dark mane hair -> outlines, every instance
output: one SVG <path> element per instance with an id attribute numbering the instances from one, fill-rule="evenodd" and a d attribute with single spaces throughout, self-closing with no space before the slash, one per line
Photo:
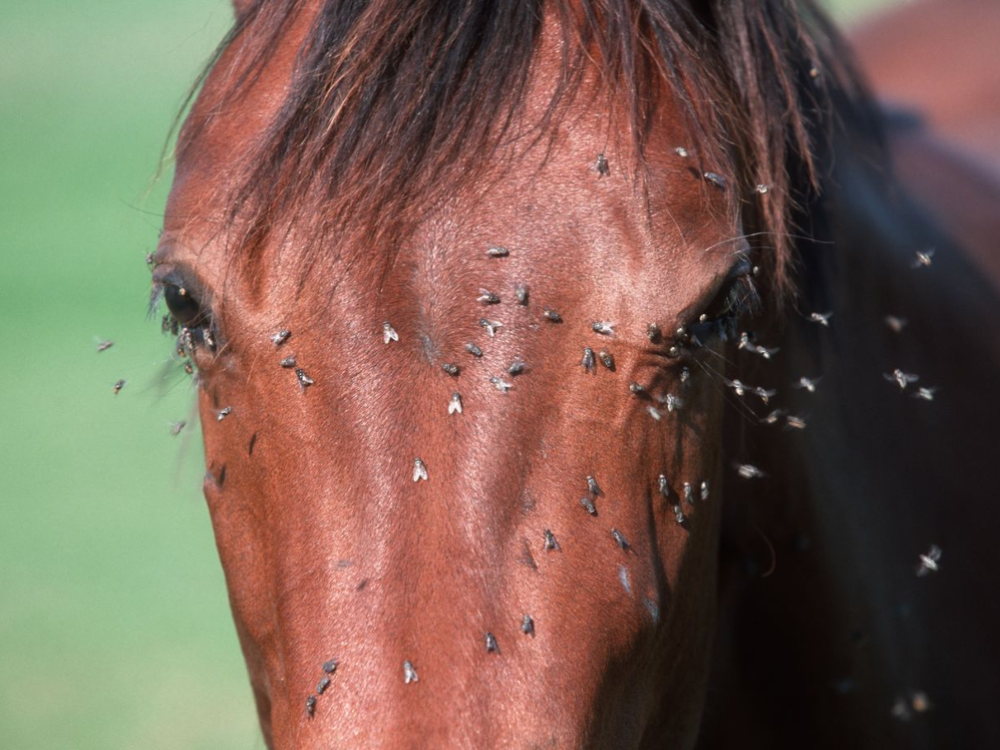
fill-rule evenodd
<path id="1" fill-rule="evenodd" d="M 241 256 L 250 257 L 272 231 L 307 210 L 316 222 L 316 195 L 323 199 L 321 231 L 360 228 L 369 239 L 382 240 L 420 215 L 413 210 L 475 175 L 475 164 L 504 144 L 528 83 L 544 18 L 560 22 L 564 41 L 558 84 L 538 133 L 544 133 L 577 89 L 587 66 L 600 65 L 600 79 L 622 108 L 640 174 L 657 93 L 668 90 L 682 103 L 691 138 L 702 161 L 729 171 L 748 233 L 759 233 L 769 250 L 763 257 L 779 290 L 787 285 L 795 207 L 806 203 L 823 176 L 822 142 L 834 124 L 832 100 L 854 101 L 859 89 L 837 35 L 812 0 L 356 0 L 321 0 L 297 59 L 296 70 L 279 113 L 253 151 L 229 204 Z M 307 0 L 256 0 L 242 13 L 220 51 L 238 44 L 244 64 L 225 97 L 240 97 L 277 50 L 290 26 L 306 12 Z M 189 122 L 188 131 L 205 125 Z"/>

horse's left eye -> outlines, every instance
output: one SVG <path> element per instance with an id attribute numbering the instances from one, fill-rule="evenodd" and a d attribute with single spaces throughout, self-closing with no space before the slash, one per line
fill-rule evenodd
<path id="1" fill-rule="evenodd" d="M 195 299 L 190 290 L 185 287 L 171 283 L 165 283 L 163 287 L 163 297 L 170 314 L 176 319 L 181 326 L 191 329 L 207 324 L 207 316 L 202 309 L 200 303 Z"/>

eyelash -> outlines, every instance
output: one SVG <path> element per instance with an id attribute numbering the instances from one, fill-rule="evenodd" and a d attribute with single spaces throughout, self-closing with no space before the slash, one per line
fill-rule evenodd
<path id="1" fill-rule="evenodd" d="M 740 318 L 757 310 L 760 302 L 759 294 L 750 274 L 745 274 L 736 278 L 725 287 L 722 292 L 696 320 L 678 332 L 676 344 L 686 349 L 697 349 L 714 340 L 726 341 L 731 337 L 735 338 L 737 324 Z"/>

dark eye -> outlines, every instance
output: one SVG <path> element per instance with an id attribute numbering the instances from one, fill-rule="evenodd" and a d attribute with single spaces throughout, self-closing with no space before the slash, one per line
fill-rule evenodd
<path id="1" fill-rule="evenodd" d="M 687 328 L 679 343 L 697 348 L 715 339 L 727 340 L 731 336 L 735 336 L 737 323 L 740 317 L 755 310 L 759 302 L 759 297 L 753 279 L 753 267 L 747 259 L 742 259 L 729 272 L 718 293 L 699 316 Z"/>
<path id="2" fill-rule="evenodd" d="M 194 297 L 189 289 L 172 283 L 165 283 L 163 287 L 163 297 L 170 314 L 183 327 L 193 329 L 205 325 L 208 321 L 207 315 L 203 311 L 199 303 Z"/>

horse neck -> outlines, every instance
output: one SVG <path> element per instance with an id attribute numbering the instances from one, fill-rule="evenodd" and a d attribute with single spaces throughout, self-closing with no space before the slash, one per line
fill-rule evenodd
<path id="1" fill-rule="evenodd" d="M 723 631 L 737 631 L 721 644 L 720 660 L 733 659 L 746 672 L 766 675 L 755 720 L 781 726 L 785 712 L 814 715 L 846 708 L 834 688 L 862 694 L 849 702 L 882 741 L 934 746 L 933 736 L 908 734 L 886 716 L 895 696 L 926 687 L 951 704 L 957 671 L 934 641 L 970 636 L 944 614 L 969 608 L 968 589 L 954 583 L 949 587 L 914 576 L 918 555 L 934 543 L 949 550 L 952 581 L 971 580 L 996 567 L 985 557 L 991 548 L 988 530 L 1000 517 L 989 488 L 982 485 L 982 468 L 997 458 L 993 428 L 1000 416 L 1000 402 L 993 393 L 1000 382 L 1000 338 L 988 335 L 997 306 L 995 291 L 964 252 L 937 228 L 928 211 L 914 203 L 888 173 L 841 147 L 833 182 L 817 213 L 830 242 L 803 248 L 798 312 L 789 314 L 779 341 L 782 350 L 768 372 L 789 410 L 808 419 L 805 431 L 748 425 L 742 417 L 728 429 L 730 444 L 770 476 L 752 488 L 736 479 L 727 488 L 727 514 L 723 534 L 723 571 Z M 920 375 L 918 386 L 939 387 L 935 402 L 920 401 L 882 377 L 897 368 Z M 815 394 L 789 389 L 800 376 L 822 377 Z M 915 251 L 936 247 L 932 267 L 911 268 Z M 828 329 L 803 319 L 810 311 L 835 312 Z M 809 675 L 830 702 L 817 702 L 813 691 L 801 688 L 802 675 Z M 883 320 L 889 314 L 909 320 L 902 333 L 894 333 Z M 768 544 L 774 547 L 774 574 L 762 581 L 759 574 L 771 564 Z M 975 509 L 984 523 L 970 529 L 966 508 Z M 859 725 L 844 714 L 843 731 L 850 733 Z M 995 677 L 983 689 L 996 691 Z"/>

